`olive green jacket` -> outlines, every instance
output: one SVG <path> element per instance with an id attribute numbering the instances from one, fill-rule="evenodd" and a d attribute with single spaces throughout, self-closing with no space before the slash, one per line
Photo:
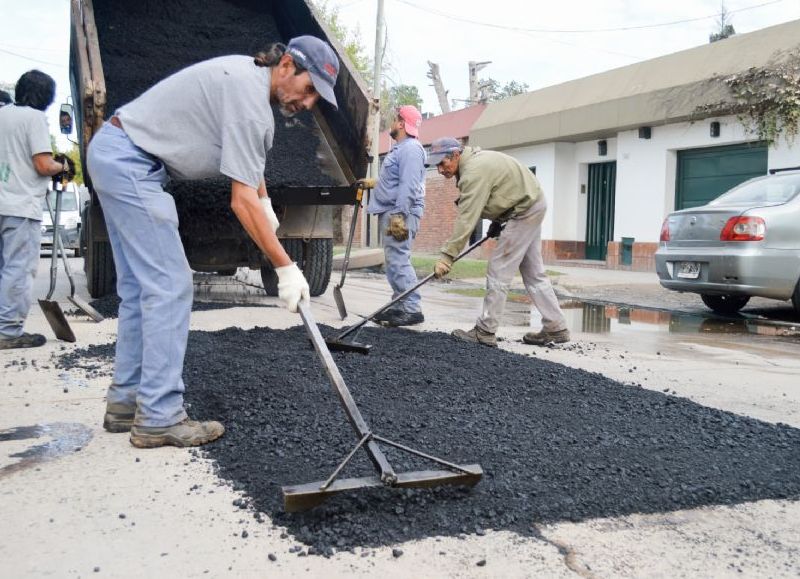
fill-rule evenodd
<path id="1" fill-rule="evenodd" d="M 457 201 L 458 213 L 452 235 L 442 248 L 442 259 L 450 262 L 460 253 L 481 218 L 505 221 L 528 210 L 543 194 L 538 181 L 533 173 L 511 156 L 496 151 L 482 150 L 478 147 L 465 147 L 461 154 L 458 167 L 457 184 L 460 194 Z"/>

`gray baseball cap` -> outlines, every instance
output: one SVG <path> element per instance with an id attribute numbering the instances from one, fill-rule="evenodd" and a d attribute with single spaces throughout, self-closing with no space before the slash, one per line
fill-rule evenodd
<path id="1" fill-rule="evenodd" d="M 339 60 L 336 54 L 329 44 L 313 36 L 299 36 L 290 40 L 287 47 L 287 52 L 299 65 L 308 70 L 314 86 L 322 98 L 338 109 L 337 101 L 335 97 L 334 90 L 339 70 Z"/>
<path id="2" fill-rule="evenodd" d="M 449 154 L 458 151 L 460 152 L 463 148 L 460 142 L 456 139 L 452 137 L 443 137 L 433 141 L 429 151 L 426 163 L 427 166 L 436 166 Z"/>

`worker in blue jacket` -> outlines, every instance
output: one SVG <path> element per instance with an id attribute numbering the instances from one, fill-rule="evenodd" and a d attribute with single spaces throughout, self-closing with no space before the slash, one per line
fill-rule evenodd
<path id="1" fill-rule="evenodd" d="M 390 128 L 390 135 L 396 142 L 383 161 L 377 186 L 372 192 L 368 206 L 368 213 L 379 215 L 379 229 L 384 232 L 383 242 L 387 280 L 392 288 L 394 298 L 417 284 L 417 277 L 411 262 L 412 246 L 424 211 L 426 156 L 424 149 L 418 139 L 422 116 L 418 109 L 410 104 L 398 108 L 396 116 Z M 406 326 L 422 323 L 424 319 L 421 308 L 419 292 L 414 291 L 399 303 L 376 317 L 376 321 L 387 326 Z"/>

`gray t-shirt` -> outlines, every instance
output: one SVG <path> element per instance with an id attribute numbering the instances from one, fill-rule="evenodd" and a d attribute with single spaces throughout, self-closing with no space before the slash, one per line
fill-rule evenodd
<path id="1" fill-rule="evenodd" d="M 140 148 L 161 160 L 165 165 L 171 177 L 177 180 L 192 180 L 217 176 L 221 173 L 254 188 L 258 187 L 263 178 L 267 152 L 272 146 L 275 124 L 269 100 L 270 84 L 270 68 L 255 66 L 252 57 L 235 55 L 211 59 L 188 67 L 164 79 L 131 102 L 121 107 L 116 113 L 130 139 Z"/>
<path id="2" fill-rule="evenodd" d="M 43 201 L 51 177 L 39 175 L 35 170 L 32 157 L 37 154 L 52 152 L 48 126 L 45 113 L 29 107 L 8 105 L 0 108 L 0 215 L 22 217 L 42 221 Z"/>

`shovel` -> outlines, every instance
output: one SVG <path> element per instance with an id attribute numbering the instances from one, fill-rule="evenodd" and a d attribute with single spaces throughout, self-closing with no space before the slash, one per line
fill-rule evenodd
<path id="1" fill-rule="evenodd" d="M 409 488 L 418 487 L 432 487 L 444 485 L 473 486 L 480 481 L 483 472 L 479 464 L 461 465 L 443 460 L 374 434 L 362 416 L 329 351 L 312 315 L 308 304 L 300 302 L 299 310 L 303 323 L 336 394 L 358 439 L 356 445 L 326 480 L 304 484 L 282 487 L 285 512 L 296 512 L 311 509 L 338 493 L 372 487 Z M 396 473 L 381 449 L 379 443 L 398 449 L 434 462 L 446 469 Z M 358 450 L 364 448 L 376 470 L 376 475 L 357 478 L 339 479 L 338 476 Z"/>
<path id="2" fill-rule="evenodd" d="M 45 299 L 38 300 L 41 308 L 56 337 L 61 340 L 69 342 L 75 342 L 76 338 L 58 302 L 51 299 L 55 289 L 56 284 L 58 252 L 59 248 L 56 241 L 58 234 L 59 223 L 61 208 L 62 191 L 56 187 L 56 207 L 53 222 L 54 237 L 51 255 L 50 280 L 49 291 Z"/>
<path id="3" fill-rule="evenodd" d="M 64 250 L 63 242 L 60 235 L 60 228 L 54 227 L 53 251 L 57 250 L 60 252 L 65 271 L 70 285 L 70 294 L 67 299 L 96 322 L 102 322 L 105 318 L 83 299 L 75 295 L 76 288 L 69 263 Z M 49 200 L 46 195 L 45 199 L 47 207 L 51 217 L 51 221 L 55 222 L 51 206 Z M 57 200 L 61 192 L 57 192 Z"/>
<path id="4" fill-rule="evenodd" d="M 368 354 L 372 346 L 354 341 L 358 331 L 368 322 L 373 319 L 379 314 L 402 300 L 420 287 L 428 282 L 436 276 L 432 272 L 411 288 L 407 290 L 371 314 L 363 318 L 363 320 L 353 325 L 334 337 L 326 340 L 327 346 L 332 350 L 336 351 L 355 352 L 363 354 Z M 498 237 L 505 225 L 498 225 L 497 229 L 488 234 L 464 250 L 457 256 L 453 259 L 453 263 L 459 260 L 491 238 Z M 344 339 L 352 333 L 354 337 L 350 340 Z"/>
<path id="5" fill-rule="evenodd" d="M 344 284 L 349 262 L 351 249 L 356 227 L 358 215 L 361 205 L 364 189 L 370 189 L 374 187 L 375 183 L 375 179 L 363 179 L 357 183 L 357 188 L 356 201 L 350 225 L 349 235 L 344 259 L 342 269 L 341 278 L 338 284 L 334 287 L 333 296 L 340 316 L 343 321 L 347 316 L 347 311 L 341 289 Z"/>

